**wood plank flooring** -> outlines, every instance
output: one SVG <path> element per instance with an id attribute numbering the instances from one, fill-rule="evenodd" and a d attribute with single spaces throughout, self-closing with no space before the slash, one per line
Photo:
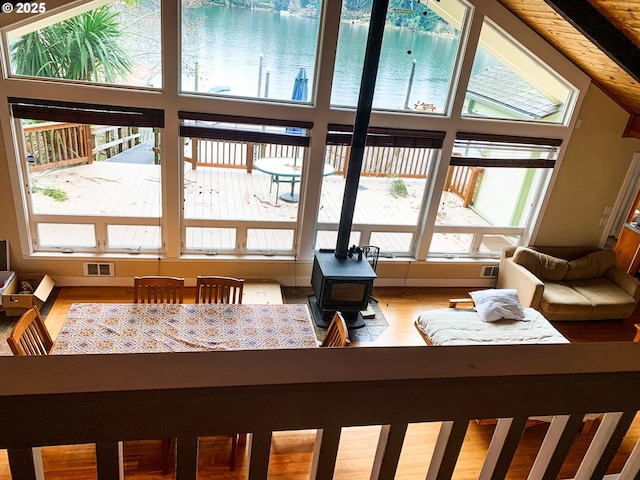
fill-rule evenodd
<path id="1" fill-rule="evenodd" d="M 375 288 L 374 294 L 390 326 L 376 341 L 375 346 L 425 345 L 412 323 L 422 310 L 447 307 L 449 298 L 466 296 L 467 288 L 395 288 Z M 295 480 L 307 479 L 310 471 L 315 435 L 315 430 L 291 432 L 276 432 L 273 437 L 269 478 Z M 379 427 L 351 427 L 344 430 L 341 438 L 334 479 L 369 479 Z M 43 447 L 43 462 L 47 480 L 64 480 L 95 479 L 95 451 L 92 445 Z M 396 477 L 400 480 L 424 479 L 440 423 L 410 424 Z M 239 448 L 236 472 L 229 471 L 230 441 L 228 437 L 201 438 L 198 479 L 245 479 L 248 464 L 245 447 Z M 133 296 L 133 288 L 120 288 L 68 287 L 62 288 L 47 318 L 47 325 L 55 339 L 58 334 L 70 305 L 76 302 L 130 302 Z M 146 480 L 173 478 L 173 471 L 164 477 L 161 473 L 161 452 L 159 439 L 125 443 L 125 475 L 127 479 Z M 592 322 L 556 322 L 556 326 L 572 341 L 631 341 L 635 333 L 632 319 L 622 321 Z M 488 447 L 494 427 L 471 422 L 453 479 L 476 479 L 482 467 L 482 459 Z M 546 423 L 526 429 L 507 478 L 517 480 L 526 478 L 547 428 Z M 594 427 L 590 432 L 578 436 L 562 469 L 560 478 L 572 478 L 594 432 Z M 618 473 L 640 436 L 640 418 L 636 418 L 634 425 L 626 437 L 608 473 Z M 10 480 L 6 452 L 0 450 L 0 480 Z M 187 288 L 185 302 L 193 302 L 194 290 Z"/>

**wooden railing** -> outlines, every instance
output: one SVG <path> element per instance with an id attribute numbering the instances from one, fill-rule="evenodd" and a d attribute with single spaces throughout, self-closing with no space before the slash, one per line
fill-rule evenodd
<path id="1" fill-rule="evenodd" d="M 92 159 L 91 148 L 91 135 L 89 126 L 81 124 L 50 122 L 31 124 L 23 127 L 29 164 L 29 171 L 37 171 L 56 167 L 86 163 L 91 163 Z"/>
<path id="2" fill-rule="evenodd" d="M 529 479 L 555 479 L 579 431 L 584 413 L 606 413 L 596 431 L 575 475 L 575 479 L 602 479 L 640 408 L 640 346 L 639 342 L 542 345 L 312 349 L 98 356 L 0 357 L 0 449 L 8 449 L 12 479 L 37 479 L 38 446 L 96 443 L 98 480 L 121 478 L 120 440 L 177 438 L 176 479 L 194 480 L 197 473 L 198 437 L 250 432 L 248 479 L 267 479 L 272 432 L 318 428 L 310 479 L 332 479 L 343 426 L 382 425 L 370 479 L 394 479 L 409 423 L 442 421 L 435 445 L 425 445 L 424 452 L 433 452 L 428 461 L 427 479 L 451 478 L 471 419 L 500 418 L 486 452 L 477 452 L 481 479 L 505 479 L 529 416 L 554 415 L 531 469 Z M 640 451 L 632 432 L 631 437 L 636 446 L 628 457 L 619 479 L 639 478 Z"/>
<path id="3" fill-rule="evenodd" d="M 466 208 L 472 204 L 478 182 L 484 169 L 480 167 L 454 166 L 450 166 L 448 169 L 443 190 L 452 192 L 463 200 L 463 207 Z"/>
<path id="4" fill-rule="evenodd" d="M 253 170 L 253 159 L 268 157 L 294 157 L 303 158 L 305 148 L 287 145 L 267 144 L 261 143 L 218 140 L 191 138 L 191 152 L 185 154 L 185 161 L 191 163 L 193 170 L 198 166 L 208 167 L 246 168 L 249 173 Z"/>
<path id="5" fill-rule="evenodd" d="M 105 126 L 93 126 L 82 124 L 51 122 L 32 124 L 23 126 L 29 171 L 34 171 L 92 162 L 100 157 L 108 159 L 140 143 L 143 139 L 140 129 L 135 127 Z"/>
<path id="6" fill-rule="evenodd" d="M 253 159 L 268 157 L 296 157 L 300 158 L 304 156 L 304 148 L 284 145 L 202 139 L 193 138 L 191 146 L 191 154 L 185 156 L 185 160 L 191 163 L 194 170 L 197 166 L 208 166 L 232 168 L 246 168 L 251 172 Z M 426 177 L 429 165 L 430 151 L 426 149 L 416 149 L 400 147 L 366 147 L 361 174 L 365 176 L 375 176 Z M 325 161 L 333 166 L 337 174 L 346 174 L 350 151 L 350 147 L 341 145 L 328 145 L 325 156 Z"/>
<path id="7" fill-rule="evenodd" d="M 94 160 L 98 160 L 98 156 L 101 156 L 103 160 L 111 158 L 121 153 L 127 149 L 131 148 L 141 143 L 142 139 L 142 133 L 139 127 L 134 127 L 110 126 L 94 125 L 90 127 L 91 134 L 92 156 Z"/>
<path id="8" fill-rule="evenodd" d="M 401 147 L 365 147 L 361 176 L 396 176 L 408 178 L 423 178 L 428 175 L 431 150 Z M 340 145 L 328 145 L 326 152 L 326 161 L 334 167 L 337 174 L 346 174 L 350 153 L 350 146 Z"/>

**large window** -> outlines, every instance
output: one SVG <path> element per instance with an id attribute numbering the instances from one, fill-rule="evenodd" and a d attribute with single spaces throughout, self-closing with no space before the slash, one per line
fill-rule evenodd
<path id="1" fill-rule="evenodd" d="M 467 5 L 456 0 L 442 0 L 437 2 L 390 2 L 383 40 L 379 69 L 373 103 L 373 108 L 391 110 L 410 110 L 423 113 L 443 113 L 447 111 L 454 70 L 460 45 L 461 30 L 467 14 Z M 355 106 L 358 100 L 368 29 L 371 2 L 346 1 L 343 9 L 340 29 L 331 103 L 337 106 Z"/>
<path id="2" fill-rule="evenodd" d="M 160 223 L 162 208 L 160 156 L 153 150 L 159 141 L 158 128 L 163 125 L 162 112 L 65 103 L 58 103 L 13 98 L 12 103 L 13 116 L 18 119 L 22 173 L 27 180 L 26 200 L 28 204 L 35 251 L 160 252 L 162 245 Z"/>
<path id="3" fill-rule="evenodd" d="M 241 118 L 181 112 L 182 121 L 181 132 L 184 142 L 184 174 L 183 178 L 184 206 L 184 231 L 183 252 L 204 254 L 229 253 L 291 254 L 294 250 L 294 242 L 298 224 L 299 189 L 304 171 L 310 123 L 291 123 L 287 126 L 264 119 Z"/>
<path id="4" fill-rule="evenodd" d="M 435 157 L 441 147 L 444 132 L 370 128 L 362 164 L 353 220 L 352 239 L 355 244 L 372 244 L 380 247 L 385 254 L 396 254 L 406 256 L 412 252 L 420 220 L 424 214 L 425 190 L 432 172 Z M 337 174 L 324 177 L 323 182 L 316 248 L 336 248 L 336 227 L 340 219 L 342 201 L 344 194 L 344 178 L 350 158 L 351 126 L 331 125 L 327 140 L 326 161 L 334 166 Z"/>
<path id="5" fill-rule="evenodd" d="M 20 230 L 21 253 L 80 252 L 88 256 L 144 253 L 174 260 L 223 257 L 241 260 L 274 256 L 283 263 L 310 259 L 315 249 L 336 247 L 372 1 L 306 0 L 263 3 L 245 0 L 218 2 L 184 0 L 163 5 L 179 18 L 161 18 L 158 0 L 118 1 L 67 5 L 1 29 L 5 72 L 0 84 L 11 106 L 0 110 L 18 217 L 26 223 Z M 497 20 L 482 16 L 487 9 L 474 10 L 474 0 L 390 1 L 349 243 L 380 246 L 382 256 L 409 259 L 495 257 L 504 246 L 529 241 L 561 146 L 570 137 L 569 122 L 583 77 L 572 67 L 564 67 L 544 44 L 521 45 L 501 27 L 510 24 L 508 14 L 497 8 Z M 84 41 L 90 56 L 77 47 L 90 26 L 99 49 Z"/>
<path id="6" fill-rule="evenodd" d="M 182 91 L 194 92 L 229 96 L 310 102 L 315 68 L 318 41 L 320 2 L 309 2 L 305 0 L 300 2 L 263 4 L 247 3 L 200 3 L 192 8 L 193 2 L 182 1 Z M 303 77 L 308 81 L 305 91 L 294 90 L 297 77 Z"/>
<path id="7" fill-rule="evenodd" d="M 505 246 L 517 245 L 532 220 L 532 214 L 538 203 L 558 153 L 559 140 L 458 133 L 445 182 L 429 253 L 450 256 L 498 256 Z"/>
<path id="8" fill-rule="evenodd" d="M 34 15 L 34 22 L 20 28 L 8 32 L 7 36 L 10 53 L 11 74 L 28 76 L 144 87 L 161 87 L 161 37 L 159 4 L 150 1 L 130 2 L 116 1 L 97 7 L 89 5 L 78 7 L 50 16 Z"/>
<path id="9" fill-rule="evenodd" d="M 484 22 L 482 29 L 465 100 L 465 105 L 463 114 L 476 117 L 561 123 L 566 122 L 575 101 L 576 90 L 539 60 L 535 58 L 510 37 L 489 22 Z"/>

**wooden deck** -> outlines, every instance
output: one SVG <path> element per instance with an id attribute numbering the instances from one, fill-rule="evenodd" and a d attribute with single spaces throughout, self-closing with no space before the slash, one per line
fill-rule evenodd
<path id="1" fill-rule="evenodd" d="M 33 212 L 40 215 L 97 216 L 119 217 L 112 224 L 134 226 L 129 228 L 109 226 L 109 244 L 159 246 L 160 239 L 157 219 L 161 216 L 161 167 L 157 165 L 107 162 L 95 162 L 90 164 L 71 166 L 31 173 Z M 291 223 L 291 230 L 270 231 L 266 224 L 257 228 L 266 230 L 260 235 L 272 235 L 267 245 L 292 245 L 298 214 L 299 204 L 286 202 L 276 197 L 276 186 L 271 184 L 270 175 L 257 171 L 248 174 L 245 169 L 231 168 L 199 167 L 193 171 L 188 163 L 184 166 L 184 217 L 188 220 L 246 221 Z M 354 223 L 370 225 L 415 226 L 418 221 L 426 180 L 414 178 L 404 179 L 408 194 L 405 198 L 391 193 L 391 178 L 362 176 L 360 180 Z M 324 176 L 318 223 L 337 223 L 340 218 L 345 179 L 340 175 Z M 485 221 L 466 208 L 458 198 L 447 192 L 447 205 L 457 205 L 439 214 L 439 222 L 460 225 L 486 225 Z M 385 248 L 408 252 L 411 234 L 403 234 Z M 63 190 L 67 200 L 59 201 L 44 193 L 47 188 Z M 50 233 L 50 243 L 54 244 L 58 234 L 70 238 L 69 226 Z M 192 246 L 206 248 L 205 234 L 193 239 Z M 147 226 L 132 234 L 131 229 L 142 223 Z M 280 184 L 280 194 L 291 188 L 286 184 Z M 295 191 L 299 192 L 300 184 L 295 184 Z M 327 234 L 321 232 L 320 243 Z"/>

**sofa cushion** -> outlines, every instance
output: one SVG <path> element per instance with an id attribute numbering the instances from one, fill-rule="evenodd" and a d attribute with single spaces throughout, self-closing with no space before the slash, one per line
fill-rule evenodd
<path id="1" fill-rule="evenodd" d="M 604 249 L 589 254 L 574 260 L 568 262 L 569 269 L 564 277 L 564 281 L 580 279 L 587 279 L 591 278 L 602 277 L 609 268 L 615 264 L 616 256 L 614 250 Z"/>
<path id="2" fill-rule="evenodd" d="M 635 305 L 636 301 L 613 283 L 603 277 L 594 278 L 574 280 L 566 283 L 575 291 L 585 298 L 595 307 L 611 308 L 617 305 Z"/>
<path id="3" fill-rule="evenodd" d="M 569 269 L 569 261 L 549 255 L 524 247 L 518 247 L 513 256 L 514 262 L 523 266 L 541 280 L 550 280 L 555 281 L 562 280 Z"/>
<path id="4" fill-rule="evenodd" d="M 544 290 L 540 304 L 540 308 L 543 314 L 546 312 L 557 314 L 574 314 L 577 316 L 589 314 L 592 310 L 592 303 L 580 293 L 567 284 L 562 282 L 558 282 L 546 281 Z"/>

